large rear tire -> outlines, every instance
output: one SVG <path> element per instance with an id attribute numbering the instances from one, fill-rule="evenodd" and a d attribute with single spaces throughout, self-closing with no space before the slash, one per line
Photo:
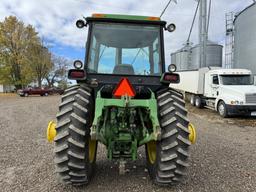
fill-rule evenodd
<path id="1" fill-rule="evenodd" d="M 187 118 L 187 112 L 185 108 L 185 103 L 183 99 L 181 94 L 170 89 L 166 89 L 159 92 L 157 94 L 159 116 L 159 120 L 161 127 L 161 141 L 151 142 L 146 145 L 146 150 L 147 164 L 150 176 L 156 184 L 163 185 L 173 185 L 178 183 L 182 181 L 184 175 L 186 175 L 186 168 L 188 165 L 187 161 L 189 156 L 189 146 L 192 144 L 189 140 L 189 133 L 188 126 L 189 122 Z"/>
<path id="2" fill-rule="evenodd" d="M 95 165 L 96 156 L 97 148 L 97 142 L 90 139 L 90 128 L 92 123 L 94 111 L 94 102 L 91 95 L 92 91 L 88 86 L 84 85 L 76 85 L 71 87 L 66 90 L 62 97 L 62 101 L 59 107 L 59 112 L 57 115 L 57 126 L 56 128 L 57 134 L 55 138 L 55 146 L 54 150 L 55 154 L 55 158 L 54 161 L 56 165 L 56 171 L 58 174 L 61 182 L 68 184 L 81 185 L 88 184 L 92 177 Z"/>

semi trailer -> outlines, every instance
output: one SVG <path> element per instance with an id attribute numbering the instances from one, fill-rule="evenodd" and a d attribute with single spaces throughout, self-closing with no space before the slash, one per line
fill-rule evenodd
<path id="1" fill-rule="evenodd" d="M 222 117 L 226 117 L 234 115 L 243 115 L 256 116 L 256 87 L 254 84 L 254 78 L 250 70 L 242 69 L 224 69 L 217 67 L 208 67 L 206 68 L 201 68 L 197 70 L 185 71 L 181 71 L 177 73 L 180 75 L 180 82 L 177 84 L 170 84 L 170 87 L 183 93 L 183 96 L 190 99 L 190 103 L 194 106 L 201 108 L 206 107 L 217 111 Z"/>

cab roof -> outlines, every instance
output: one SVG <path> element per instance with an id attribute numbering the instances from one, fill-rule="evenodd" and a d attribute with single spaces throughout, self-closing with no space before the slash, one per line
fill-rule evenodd
<path id="1" fill-rule="evenodd" d="M 91 17 L 96 18 L 103 18 L 116 19 L 133 20 L 138 20 L 155 21 L 159 21 L 161 20 L 160 17 L 146 16 L 131 15 L 127 15 L 113 14 L 105 14 L 95 13 L 91 15 L 93 16 Z"/>
<path id="2" fill-rule="evenodd" d="M 128 23 L 126 22 L 135 23 L 146 23 L 153 24 L 166 25 L 166 22 L 161 20 L 161 18 L 160 17 L 148 16 L 130 15 L 111 14 L 110 14 L 94 13 L 91 17 L 87 17 L 86 20 L 89 21 L 105 21 L 114 22 L 118 22 L 122 23 L 123 22 Z"/>

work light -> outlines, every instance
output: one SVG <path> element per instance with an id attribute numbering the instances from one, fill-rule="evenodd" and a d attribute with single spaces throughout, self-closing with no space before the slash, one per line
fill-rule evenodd
<path id="1" fill-rule="evenodd" d="M 83 67 L 83 63 L 79 60 L 76 60 L 74 63 L 75 70 L 76 69 L 81 69 Z"/>
<path id="2" fill-rule="evenodd" d="M 177 68 L 175 64 L 172 64 L 168 66 L 168 71 L 172 73 L 174 73 L 175 72 Z"/>

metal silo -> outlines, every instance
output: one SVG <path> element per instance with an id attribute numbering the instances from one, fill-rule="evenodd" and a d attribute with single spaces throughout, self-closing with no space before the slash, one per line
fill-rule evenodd
<path id="1" fill-rule="evenodd" d="M 190 65 L 191 65 L 191 46 L 186 46 L 181 49 L 177 51 L 176 52 L 171 54 L 171 61 L 173 65 L 174 63 L 177 67 L 177 70 L 188 70 Z"/>
<path id="2" fill-rule="evenodd" d="M 234 48 L 234 68 L 243 68 L 251 70 L 253 74 L 256 74 L 256 3 L 254 3 L 248 7 L 241 12 L 237 15 L 234 21 L 234 25 L 235 33 L 234 31 L 235 38 L 234 36 L 235 41 Z"/>
<path id="3" fill-rule="evenodd" d="M 206 63 L 204 66 L 200 66 L 200 45 L 197 45 L 195 46 L 191 49 L 192 53 L 192 59 L 191 64 L 189 69 L 191 70 L 198 69 L 202 67 L 207 67 L 211 66 L 218 67 L 222 67 L 222 60 L 223 46 L 212 42 L 210 41 L 209 40 L 207 44 L 206 55 Z"/>

